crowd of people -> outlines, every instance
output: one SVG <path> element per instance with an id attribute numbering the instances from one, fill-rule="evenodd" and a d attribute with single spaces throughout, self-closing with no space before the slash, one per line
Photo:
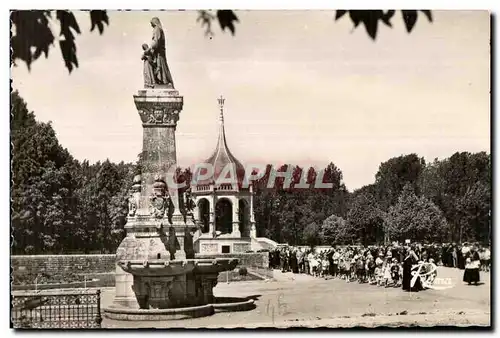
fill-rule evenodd
<path id="1" fill-rule="evenodd" d="M 458 245 L 454 243 L 446 244 L 404 244 L 394 243 L 390 245 L 364 246 L 334 246 L 317 250 L 301 247 L 283 246 L 278 248 L 270 253 L 270 266 L 275 269 L 280 269 L 284 272 L 303 273 L 317 277 L 330 278 L 337 278 L 350 282 L 366 283 L 386 287 L 401 287 L 406 291 L 419 291 L 432 284 L 437 274 L 437 265 L 465 269 L 463 281 L 469 284 L 479 282 L 479 270 L 490 271 L 490 249 L 486 247 L 480 247 L 477 243 L 473 244 L 465 243 Z M 412 270 L 416 271 L 418 269 L 417 273 L 412 274 Z"/>

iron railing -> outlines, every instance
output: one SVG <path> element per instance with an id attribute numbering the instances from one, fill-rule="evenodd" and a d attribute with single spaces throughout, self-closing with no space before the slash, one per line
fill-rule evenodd
<path id="1" fill-rule="evenodd" d="M 41 328 L 100 328 L 102 320 L 100 312 L 100 290 L 82 289 L 53 293 L 45 292 L 13 292 L 11 295 L 11 327 L 20 329 Z"/>

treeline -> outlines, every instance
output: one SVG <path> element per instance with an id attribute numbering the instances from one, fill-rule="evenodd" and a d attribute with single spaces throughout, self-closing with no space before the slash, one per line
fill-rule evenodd
<path id="1" fill-rule="evenodd" d="M 13 254 L 70 253 L 90 253 L 94 252 L 113 253 L 122 239 L 127 210 L 127 196 L 136 165 L 123 163 L 116 164 L 106 161 L 90 165 L 87 161 L 80 162 L 72 157 L 67 150 L 60 145 L 51 124 L 36 121 L 34 113 L 28 111 L 26 104 L 16 91 L 11 96 L 11 210 L 12 250 Z"/>
<path id="2" fill-rule="evenodd" d="M 491 203 L 491 156 L 483 152 L 476 153 L 458 152 L 447 158 L 426 164 L 424 159 L 415 154 L 404 155 L 390 159 L 380 165 L 374 183 L 349 193 L 343 183 L 341 170 L 331 162 L 325 170 L 324 182 L 333 183 L 333 189 L 313 189 L 313 183 L 317 173 L 309 167 L 307 177 L 312 189 L 296 189 L 303 168 L 297 167 L 293 169 L 293 182 L 290 188 L 283 188 L 284 179 L 278 177 L 276 189 L 266 189 L 269 172 L 257 184 L 255 215 L 261 235 L 293 245 L 370 244 L 397 240 L 402 242 L 406 239 L 427 242 L 453 242 L 476 241 L 487 244 L 491 237 L 490 219 Z M 283 166 L 279 171 L 286 171 L 287 166 Z"/>
<path id="3" fill-rule="evenodd" d="M 491 156 L 483 152 L 473 154 L 464 152 L 456 153 L 447 159 L 426 164 L 423 159 L 414 154 L 393 158 L 381 164 L 372 184 L 350 193 L 344 184 L 342 171 L 331 162 L 324 170 L 323 182 L 332 183 L 333 189 L 313 188 L 318 173 L 313 169 L 293 166 L 293 178 L 291 187 L 284 187 L 284 178 L 276 178 L 275 188 L 267 189 L 270 167 L 265 176 L 255 182 L 256 194 L 254 208 L 258 234 L 282 243 L 311 245 L 341 243 L 373 243 L 406 238 L 425 241 L 488 241 L 490 237 L 491 173 Z M 108 161 L 91 164 L 74 159 L 59 143 L 50 123 L 39 123 L 16 91 L 11 96 L 11 212 L 12 250 L 13 254 L 102 253 L 113 253 L 123 238 L 128 204 L 127 199 L 133 176 L 141 169 L 138 163 L 112 163 Z M 304 169 L 310 189 L 296 189 Z M 289 166 L 284 166 L 279 170 L 286 170 Z"/>
<path id="4" fill-rule="evenodd" d="M 346 216 L 332 215 L 319 225 L 320 240 L 324 243 L 355 243 L 360 242 L 364 244 L 394 240 L 403 241 L 407 239 L 426 242 L 455 242 L 476 241 L 487 244 L 491 239 L 491 156 L 483 152 L 476 153 L 458 152 L 446 159 L 426 164 L 424 159 L 412 154 L 393 158 L 381 164 L 375 178 L 375 182 L 355 191 L 351 195 L 349 210 Z"/>

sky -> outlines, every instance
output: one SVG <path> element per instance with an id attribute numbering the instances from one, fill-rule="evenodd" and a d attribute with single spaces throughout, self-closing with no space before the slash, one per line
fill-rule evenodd
<path id="1" fill-rule="evenodd" d="M 91 31 L 88 13 L 76 12 L 82 33 L 76 40 L 80 67 L 69 75 L 57 45 L 51 50 L 49 58 L 36 60 L 30 72 L 23 63 L 11 70 L 13 84 L 40 121 L 51 121 L 60 142 L 79 160 L 135 161 L 142 148 L 142 126 L 132 97 L 142 86 L 141 44 L 151 40 L 150 18 L 156 15 L 161 19 L 167 38 L 167 60 L 177 89 L 185 99 L 177 129 L 176 138 L 178 165 L 187 166 L 208 159 L 216 145 L 219 120 L 217 98 L 222 94 L 225 98 L 225 128 L 227 141 L 232 153 L 243 163 L 290 163 L 305 166 L 323 166 L 332 162 L 342 170 L 345 184 L 351 191 L 373 182 L 380 163 L 403 154 L 416 153 L 429 161 L 448 157 L 457 151 L 490 151 L 490 19 L 487 11 L 433 11 L 433 24 L 420 15 L 413 33 L 407 34 L 399 11 L 393 19 L 393 29 L 380 25 L 376 41 L 372 41 L 362 26 L 355 29 L 347 17 L 334 21 L 334 11 L 236 11 L 240 20 L 234 36 L 214 25 L 215 35 L 210 39 L 197 21 L 197 12 L 109 12 L 110 24 L 102 35 Z"/>

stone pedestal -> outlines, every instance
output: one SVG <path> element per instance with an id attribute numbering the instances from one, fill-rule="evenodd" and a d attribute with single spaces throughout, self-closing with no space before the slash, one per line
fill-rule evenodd
<path id="1" fill-rule="evenodd" d="M 187 259 L 184 250 L 184 230 L 186 226 L 184 219 L 179 209 L 178 196 L 171 174 L 175 173 L 176 163 L 175 131 L 183 105 L 183 98 L 176 89 L 169 88 L 141 89 L 133 98 L 142 123 L 143 131 L 143 145 L 141 169 L 141 175 L 134 178 L 129 201 L 129 213 L 125 227 L 127 235 L 117 250 L 117 261 L 124 260 L 141 260 L 162 259 L 169 260 L 172 253 L 180 260 Z M 133 290 L 134 278 L 117 265 L 116 272 L 116 290 L 115 305 L 125 306 L 130 308 L 139 307 Z M 169 231 L 173 226 L 173 231 Z"/>

